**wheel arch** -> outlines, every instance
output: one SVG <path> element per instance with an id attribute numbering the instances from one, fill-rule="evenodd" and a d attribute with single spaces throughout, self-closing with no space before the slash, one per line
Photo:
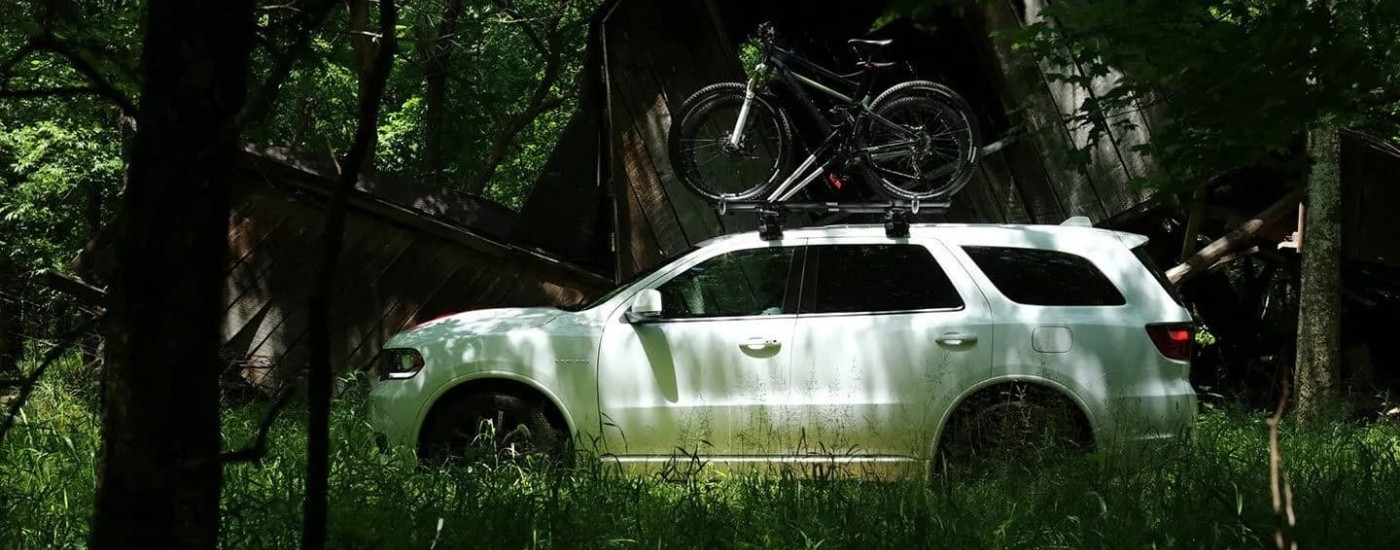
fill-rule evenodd
<path id="1" fill-rule="evenodd" d="M 482 372 L 460 377 L 444 385 L 435 394 L 418 418 L 414 432 L 413 442 L 416 448 L 421 447 L 424 429 L 435 414 L 455 398 L 476 393 L 495 392 L 506 393 L 520 397 L 538 397 L 548 404 L 545 414 L 553 422 L 558 422 L 564 429 L 566 436 L 572 437 L 575 432 L 575 423 L 572 413 L 562 406 L 562 402 L 557 395 L 535 380 L 514 373 L 504 372 Z"/>
<path id="2" fill-rule="evenodd" d="M 1093 413 L 1094 409 L 1080 394 L 1064 384 L 1041 376 L 1031 375 L 1006 375 L 985 380 L 966 389 L 955 397 L 951 405 L 944 410 L 937 424 L 928 454 L 930 464 L 934 463 L 949 423 L 957 413 L 975 397 L 1007 386 L 1026 385 L 1035 386 L 1049 390 L 1059 397 L 1067 400 L 1073 405 L 1091 440 L 1090 444 L 1095 443 L 1100 439 L 1100 422 Z"/>

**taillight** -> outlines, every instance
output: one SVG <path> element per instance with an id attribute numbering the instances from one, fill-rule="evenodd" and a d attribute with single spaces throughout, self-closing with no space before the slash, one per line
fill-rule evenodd
<path id="1" fill-rule="evenodd" d="M 1162 355 L 1173 360 L 1190 360 L 1194 335 L 1194 323 L 1186 322 L 1184 323 L 1158 323 L 1146 325 L 1146 329 L 1155 346 Z"/>

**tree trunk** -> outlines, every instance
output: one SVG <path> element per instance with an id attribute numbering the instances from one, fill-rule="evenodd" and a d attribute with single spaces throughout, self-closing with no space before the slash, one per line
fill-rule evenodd
<path id="1" fill-rule="evenodd" d="M 531 104 L 523 111 L 511 119 L 498 134 L 480 169 L 464 189 L 467 193 L 480 196 L 484 193 L 499 166 L 504 160 L 520 134 L 541 115 L 562 105 L 566 98 L 559 97 L 548 99 L 541 98 L 538 90 L 542 89 L 547 91 L 554 79 L 551 78 L 537 87 L 537 92 Z"/>
<path id="2" fill-rule="evenodd" d="M 1340 402 L 1337 386 L 1339 377 L 1341 304 L 1340 293 L 1341 219 L 1340 144 L 1337 122 L 1324 117 L 1308 129 L 1308 152 L 1313 161 L 1307 182 L 1306 241 L 1302 246 L 1302 259 L 1296 365 L 1297 411 L 1302 421 L 1315 420 L 1332 413 Z"/>
<path id="3" fill-rule="evenodd" d="M 349 27 L 353 52 L 358 75 L 358 93 L 361 98 L 366 95 L 378 50 L 378 46 L 370 24 L 369 0 L 346 0 L 349 17 Z M 365 175 L 373 174 L 374 154 L 377 144 L 377 132 L 370 136 L 369 153 L 360 166 L 360 172 Z"/>
<path id="4" fill-rule="evenodd" d="M 91 534 L 92 548 L 214 548 L 218 541 L 221 480 L 218 388 L 221 304 L 226 259 L 230 190 L 239 148 L 235 118 L 245 98 L 255 22 L 252 0 L 148 0 L 145 10 L 142 87 L 137 128 L 128 165 L 128 181 L 121 208 L 122 227 L 115 244 L 118 262 L 111 284 L 105 325 L 107 339 L 98 480 Z"/>
<path id="5" fill-rule="evenodd" d="M 308 347 L 309 357 L 307 391 L 308 419 L 307 472 L 304 504 L 302 550 L 320 550 L 325 548 L 328 511 L 329 456 L 330 450 L 329 421 L 333 376 L 328 292 L 333 287 L 342 246 L 347 199 L 358 178 L 357 166 L 363 166 L 363 160 L 372 157 L 382 100 L 397 48 L 396 34 L 397 10 L 394 0 L 380 0 L 380 20 L 384 36 L 369 71 L 362 80 L 355 138 L 345 157 L 345 169 L 340 175 L 329 205 L 321 237 L 324 248 L 318 271 L 318 279 L 312 290 L 308 305 Z"/>
<path id="6" fill-rule="evenodd" d="M 452 40 L 457 31 L 458 22 L 463 0 L 447 0 L 443 7 L 442 20 L 433 37 L 423 43 L 422 49 L 426 60 L 425 131 L 424 153 L 425 173 L 428 184 L 435 187 L 442 184 L 441 176 L 444 168 L 442 145 L 444 131 L 446 87 Z"/>

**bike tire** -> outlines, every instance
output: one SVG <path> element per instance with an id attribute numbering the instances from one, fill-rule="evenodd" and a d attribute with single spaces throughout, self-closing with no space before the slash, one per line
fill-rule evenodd
<path id="1" fill-rule="evenodd" d="M 673 119 L 668 140 L 668 150 L 672 167 L 681 183 L 694 193 L 713 201 L 752 199 L 766 193 L 785 176 L 792 154 L 792 137 L 790 124 L 786 114 L 761 96 L 754 96 L 746 122 L 745 139 L 738 149 L 732 149 L 724 143 L 732 131 L 743 103 L 746 87 L 744 83 L 729 82 L 707 86 L 686 99 Z"/>
<path id="2" fill-rule="evenodd" d="M 896 197 L 911 200 L 937 200 L 950 198 L 970 181 L 980 152 L 981 140 L 980 130 L 976 117 L 966 100 L 946 86 L 928 81 L 910 81 L 892 87 L 877 97 L 870 105 L 873 116 L 867 116 L 856 132 L 856 140 L 866 175 L 873 183 L 878 182 L 885 192 Z M 929 143 L 912 145 L 908 154 L 897 158 L 877 158 L 876 147 L 896 148 L 903 132 L 892 129 L 885 121 L 898 125 L 904 132 L 914 131 Z"/>

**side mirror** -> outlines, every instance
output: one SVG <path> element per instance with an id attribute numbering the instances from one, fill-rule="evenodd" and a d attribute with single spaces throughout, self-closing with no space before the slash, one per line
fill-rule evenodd
<path id="1" fill-rule="evenodd" d="M 625 315 L 626 319 L 629 323 L 636 323 L 659 318 L 662 312 L 662 298 L 660 292 L 654 289 L 645 289 L 638 293 L 633 299 L 628 311 Z"/>

